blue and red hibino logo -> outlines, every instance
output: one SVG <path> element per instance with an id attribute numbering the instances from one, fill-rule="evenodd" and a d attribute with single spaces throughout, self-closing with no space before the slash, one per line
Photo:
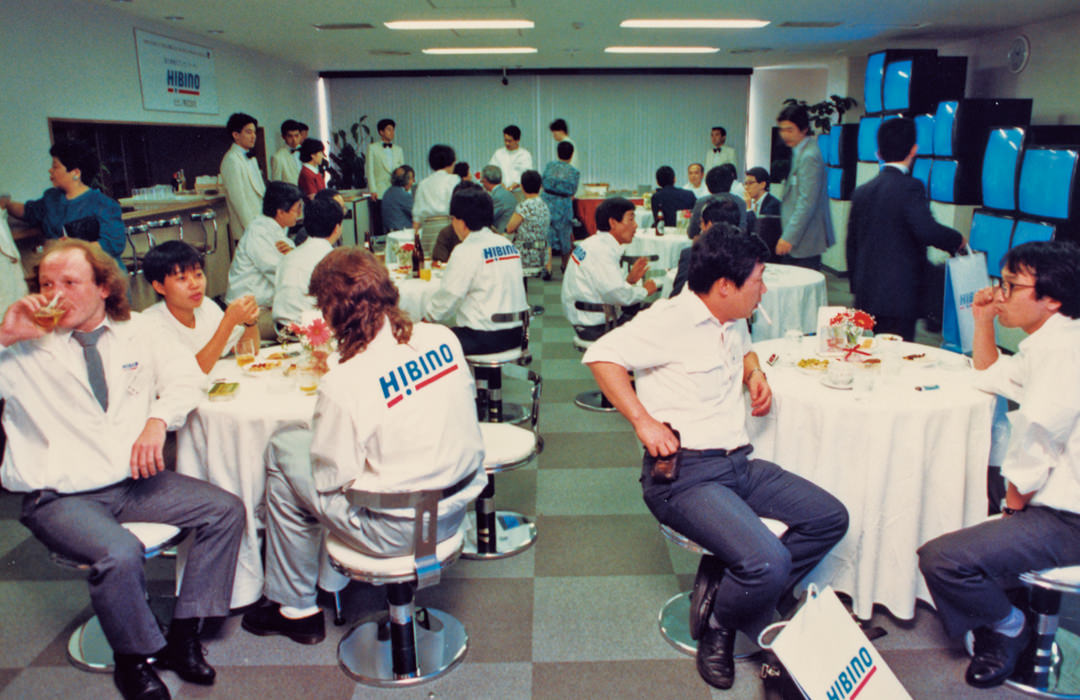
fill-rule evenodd
<path id="1" fill-rule="evenodd" d="M 864 645 L 839 674 L 827 691 L 827 700 L 852 700 L 857 697 L 868 681 L 876 671 L 876 666 L 868 649 Z"/>
<path id="2" fill-rule="evenodd" d="M 393 369 L 385 376 L 378 379 L 388 407 L 394 406 L 408 396 L 458 369 L 450 346 L 444 343 L 437 349 L 418 355 L 416 360 L 410 360 Z"/>
<path id="3" fill-rule="evenodd" d="M 484 249 L 483 253 L 484 263 L 489 264 L 498 261 L 502 261 L 516 259 L 520 257 L 518 250 L 512 245 L 499 245 L 490 247 Z"/>
<path id="4" fill-rule="evenodd" d="M 167 92 L 196 96 L 200 95 L 200 76 L 196 73 L 190 73 L 171 69 L 166 71 L 167 75 Z"/>
<path id="5" fill-rule="evenodd" d="M 575 264 L 580 265 L 584 260 L 586 256 L 586 251 L 580 246 L 576 246 L 571 255 L 571 259 Z"/>

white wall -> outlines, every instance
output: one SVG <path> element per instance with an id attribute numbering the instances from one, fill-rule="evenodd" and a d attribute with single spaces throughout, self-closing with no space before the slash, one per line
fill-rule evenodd
<path id="1" fill-rule="evenodd" d="M 229 114 L 237 110 L 251 113 L 266 127 L 268 152 L 280 146 L 279 124 L 290 116 L 315 126 L 315 73 L 265 55 L 222 44 L 209 37 L 180 31 L 175 27 L 133 20 L 124 12 L 79 1 L 35 0 L 28 2 L 4 1 L 0 9 L 0 106 L 0 190 L 10 192 L 16 200 L 38 197 L 48 186 L 49 117 L 224 126 Z M 220 111 L 216 116 L 144 110 L 139 84 L 133 31 L 135 27 L 203 45 L 213 49 Z"/>
<path id="2" fill-rule="evenodd" d="M 502 144 L 502 128 L 513 122 L 523 130 L 521 145 L 532 153 L 536 170 L 555 158 L 555 145 L 547 125 L 557 116 L 567 120 L 571 137 L 581 154 L 583 182 L 608 182 L 615 190 L 655 184 L 655 170 L 665 163 L 675 168 L 679 184 L 685 182 L 688 163 L 702 161 L 710 147 L 710 126 L 725 125 L 729 144 L 744 152 L 749 76 L 640 75 L 553 75 L 511 76 L 507 87 L 496 76 L 463 76 L 416 78 L 328 79 L 333 130 L 346 129 L 364 113 L 373 132 L 379 118 L 390 117 L 397 122 L 395 141 L 405 150 L 405 162 L 415 168 L 419 179 L 428 174 L 427 152 L 434 143 L 451 144 L 460 160 L 466 160 L 475 173 Z"/>
<path id="3" fill-rule="evenodd" d="M 746 165 L 750 167 L 760 166 L 770 168 L 771 129 L 785 99 L 792 97 L 812 104 L 828 98 L 829 70 L 824 65 L 813 67 L 781 67 L 756 69 L 751 77 L 748 122 Z"/>

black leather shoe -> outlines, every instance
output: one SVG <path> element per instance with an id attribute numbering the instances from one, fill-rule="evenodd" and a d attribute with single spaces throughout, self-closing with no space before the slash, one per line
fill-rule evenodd
<path id="1" fill-rule="evenodd" d="M 725 568 L 722 562 L 718 558 L 711 555 L 705 555 L 700 560 L 690 597 L 689 622 L 689 630 L 692 639 L 699 640 L 707 624 L 710 615 L 717 590 L 722 579 Z"/>
<path id="2" fill-rule="evenodd" d="M 169 700 L 171 696 L 167 688 L 158 676 L 149 662 L 143 660 L 135 663 L 117 661 L 114 670 L 114 681 L 116 686 L 125 700 Z"/>
<path id="3" fill-rule="evenodd" d="M 735 672 L 733 652 L 736 634 L 736 630 L 729 628 L 714 629 L 706 627 L 698 644 L 696 660 L 698 672 L 708 684 L 719 689 L 729 689 L 733 686 Z"/>
<path id="4" fill-rule="evenodd" d="M 299 619 L 289 619 L 281 615 L 278 604 L 258 606 L 244 615 L 242 619 L 242 628 L 251 633 L 260 636 L 282 635 L 286 636 L 295 642 L 303 644 L 316 644 L 325 640 L 325 623 L 322 609 L 315 614 Z"/>
<path id="5" fill-rule="evenodd" d="M 169 639 L 166 648 L 156 656 L 155 666 L 174 671 L 185 681 L 201 685 L 212 685 L 216 677 L 216 671 L 205 661 L 203 649 L 199 640 L 195 635 L 178 639 Z"/>
<path id="6" fill-rule="evenodd" d="M 987 688 L 1000 685 L 1013 674 L 1018 660 L 1030 641 L 1031 637 L 1030 627 L 1025 626 L 1021 634 L 1014 638 L 985 629 L 975 631 L 974 655 L 966 671 L 965 680 L 969 685 L 979 688 Z"/>

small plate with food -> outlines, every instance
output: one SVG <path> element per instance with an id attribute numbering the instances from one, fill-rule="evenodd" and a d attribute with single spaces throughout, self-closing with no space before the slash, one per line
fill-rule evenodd
<path id="1" fill-rule="evenodd" d="M 821 373 L 827 370 L 829 363 L 829 359 L 813 358 L 802 358 L 795 364 L 801 372 L 812 375 Z"/>
<path id="2" fill-rule="evenodd" d="M 265 358 L 251 363 L 244 367 L 244 372 L 251 376 L 264 376 L 280 368 L 282 364 L 282 360 Z"/>

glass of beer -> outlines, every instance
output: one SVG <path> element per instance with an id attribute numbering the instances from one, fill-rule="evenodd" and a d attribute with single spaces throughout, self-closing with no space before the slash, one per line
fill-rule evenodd
<path id="1" fill-rule="evenodd" d="M 237 363 L 241 368 L 254 362 L 257 351 L 257 341 L 249 338 L 243 338 L 236 344 L 235 355 Z"/>
<path id="2" fill-rule="evenodd" d="M 48 304 L 40 308 L 33 313 L 33 322 L 46 332 L 54 331 L 65 311 L 59 304 L 61 294 L 57 293 Z"/>

